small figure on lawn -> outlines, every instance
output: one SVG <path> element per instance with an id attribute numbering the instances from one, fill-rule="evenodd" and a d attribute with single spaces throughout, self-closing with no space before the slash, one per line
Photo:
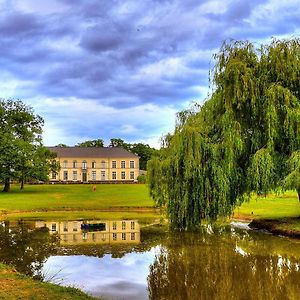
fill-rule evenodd
<path id="1" fill-rule="evenodd" d="M 92 189 L 94 193 L 96 190 L 96 185 L 93 185 Z"/>

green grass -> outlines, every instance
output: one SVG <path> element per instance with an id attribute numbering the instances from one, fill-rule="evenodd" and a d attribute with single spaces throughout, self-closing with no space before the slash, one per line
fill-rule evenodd
<path id="1" fill-rule="evenodd" d="M 54 300 L 58 299 L 69 300 L 90 300 L 95 299 L 85 294 L 77 289 L 68 287 L 63 287 L 47 283 L 43 283 L 21 274 L 15 271 L 14 269 L 3 264 L 0 264 L 0 299 L 8 299 L 12 300 L 19 299 L 42 300 Z"/>
<path id="2" fill-rule="evenodd" d="M 3 219 L 16 220 L 20 219 L 29 220 L 62 220 L 95 219 L 139 219 L 141 223 L 152 223 L 160 216 L 154 208 L 154 204 L 152 200 L 149 196 L 147 186 L 143 184 L 104 184 L 96 185 L 96 191 L 92 190 L 93 185 L 56 185 L 26 185 L 24 190 L 21 191 L 18 186 L 14 185 L 9 193 L 0 193 L 0 217 Z"/>
<path id="3" fill-rule="evenodd" d="M 238 218 L 257 219 L 274 219 L 285 218 L 300 217 L 300 202 L 299 204 L 297 193 L 293 191 L 289 191 L 285 193 L 277 195 L 275 194 L 268 194 L 266 197 L 260 196 L 261 197 L 253 196 L 249 202 L 243 203 L 241 207 L 236 208 L 234 213 L 234 217 Z"/>
<path id="4" fill-rule="evenodd" d="M 153 202 L 150 197 L 146 185 L 142 184 L 105 184 L 97 185 L 95 193 L 92 190 L 92 185 L 62 185 L 57 184 L 53 185 L 27 185 L 22 192 L 17 186 L 12 186 L 11 192 L 7 193 L 0 193 L 0 210 L 5 210 L 9 211 L 18 210 L 24 211 L 29 210 L 39 210 L 43 209 L 48 210 L 72 209 L 87 210 L 91 209 L 95 210 L 99 209 L 117 207 L 153 207 Z"/>
<path id="5" fill-rule="evenodd" d="M 261 197 L 253 196 L 249 202 L 243 203 L 241 207 L 236 208 L 235 212 L 233 217 L 237 219 L 244 219 L 253 220 L 251 219 L 261 220 L 261 224 L 265 224 L 265 220 L 270 220 L 267 222 L 271 222 L 272 228 L 272 232 L 275 232 L 277 230 L 281 230 L 281 234 L 291 236 L 293 235 L 293 232 L 300 232 L 300 204 L 298 200 L 298 196 L 296 192 L 289 191 L 285 193 L 277 195 L 275 194 L 269 194 L 265 197 Z"/>

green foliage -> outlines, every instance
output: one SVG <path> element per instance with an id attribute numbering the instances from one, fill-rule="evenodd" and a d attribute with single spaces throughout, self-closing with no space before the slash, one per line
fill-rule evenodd
<path id="1" fill-rule="evenodd" d="M 133 153 L 138 155 L 140 158 L 140 169 L 142 170 L 146 170 L 147 168 L 147 163 L 151 158 L 157 151 L 155 148 L 151 148 L 148 144 L 138 143 L 127 143 L 123 140 L 119 138 L 114 138 L 110 140 L 109 148 L 110 147 L 120 147 L 125 149 Z"/>
<path id="2" fill-rule="evenodd" d="M 102 139 L 99 139 L 95 140 L 90 140 L 80 143 L 79 143 L 75 146 L 80 147 L 103 147 L 104 145 L 104 141 Z M 64 147 L 66 146 L 62 146 L 60 147 Z"/>
<path id="3" fill-rule="evenodd" d="M 0 100 L 0 179 L 5 183 L 4 191 L 9 191 L 10 187 L 10 179 L 19 180 L 22 184 L 22 188 L 25 180 L 32 179 L 44 180 L 52 167 L 49 163 L 49 158 L 53 158 L 53 154 L 52 154 L 42 146 L 42 133 L 43 119 L 39 116 L 34 114 L 32 108 L 27 106 L 22 101 L 8 100 Z"/>
<path id="4" fill-rule="evenodd" d="M 148 165 L 150 193 L 158 205 L 166 205 L 172 226 L 178 228 L 191 228 L 196 226 L 204 219 L 215 219 L 219 216 L 229 216 L 237 204 L 242 202 L 252 191 L 262 195 L 281 185 L 285 181 L 288 187 L 298 188 L 298 173 L 294 157 L 299 155 L 300 143 L 300 103 L 299 99 L 300 53 L 300 43 L 298 39 L 281 41 L 275 40 L 257 50 L 248 42 L 239 42 L 225 43 L 217 55 L 212 79 L 214 86 L 213 94 L 202 107 L 198 107 L 179 113 L 174 135 L 169 135 L 160 152 Z"/>
<path id="5" fill-rule="evenodd" d="M 139 175 L 137 178 L 138 183 L 143 184 L 145 184 L 147 181 L 147 176 L 143 174 L 144 175 Z"/>
<path id="6" fill-rule="evenodd" d="M 293 152 L 287 162 L 289 167 L 289 174 L 285 177 L 284 181 L 284 185 L 286 189 L 296 189 L 298 194 L 298 199 L 300 202 L 300 150 Z"/>

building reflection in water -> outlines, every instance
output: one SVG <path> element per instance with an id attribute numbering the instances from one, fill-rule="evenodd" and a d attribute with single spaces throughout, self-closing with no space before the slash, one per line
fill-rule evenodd
<path id="1" fill-rule="evenodd" d="M 36 228 L 48 227 L 50 234 L 59 234 L 61 245 L 74 245 L 86 243 L 109 244 L 136 244 L 140 243 L 140 226 L 137 220 L 96 220 L 92 221 L 64 221 L 60 222 L 38 221 L 34 224 Z"/>

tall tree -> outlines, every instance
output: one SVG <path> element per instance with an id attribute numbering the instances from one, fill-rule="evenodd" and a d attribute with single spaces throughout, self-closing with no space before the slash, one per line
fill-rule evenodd
<path id="1" fill-rule="evenodd" d="M 257 50 L 249 42 L 235 42 L 224 44 L 216 57 L 216 63 L 212 78 L 214 89 L 212 96 L 198 111 L 190 114 L 185 119 L 185 114 L 180 115 L 174 134 L 168 141 L 167 145 L 149 165 L 150 192 L 157 203 L 167 206 L 172 226 L 180 228 L 190 228 L 198 225 L 205 218 L 214 219 L 220 216 L 229 216 L 237 204 L 242 202 L 252 192 L 262 194 L 283 185 L 287 176 L 296 169 L 288 169 L 288 161 L 293 157 L 297 157 L 300 146 L 300 85 L 299 81 L 300 71 L 300 43 L 298 39 L 280 41 L 275 40 Z"/>
<path id="2" fill-rule="evenodd" d="M 90 140 L 76 144 L 78 145 L 75 146 L 80 147 L 103 147 L 104 145 L 104 141 L 101 139 L 98 139 L 94 140 Z"/>
<path id="3" fill-rule="evenodd" d="M 41 168 L 41 164 L 36 165 L 36 156 L 39 150 L 42 146 L 42 132 L 43 120 L 40 116 L 35 115 L 31 107 L 27 106 L 22 102 L 18 100 L 0 100 L 0 179 L 4 184 L 3 192 L 8 192 L 10 189 L 10 179 L 19 180 L 24 183 L 24 179 L 28 177 L 28 171 L 29 169 L 32 175 L 35 169 Z M 40 160 L 42 159 L 46 165 L 47 156 L 43 156 Z M 48 167 L 43 171 L 49 172 Z"/>

